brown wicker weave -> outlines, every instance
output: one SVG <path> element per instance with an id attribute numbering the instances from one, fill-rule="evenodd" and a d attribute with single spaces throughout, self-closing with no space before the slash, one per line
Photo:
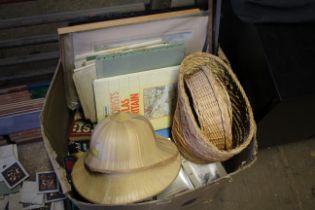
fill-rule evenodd
<path id="1" fill-rule="evenodd" d="M 234 73 L 228 65 L 218 57 L 207 53 L 194 53 L 185 58 L 180 67 L 180 72 L 178 84 L 178 98 L 173 122 L 172 133 L 174 139 L 179 149 L 184 156 L 189 159 L 196 162 L 207 162 L 224 161 L 241 152 L 252 141 L 256 131 L 256 126 L 250 104 L 243 89 Z M 216 109 L 212 114 L 221 114 L 222 118 L 204 119 L 208 116 L 203 116 L 203 110 L 195 110 L 196 104 L 193 97 L 198 95 L 190 91 L 194 86 L 187 87 L 187 79 L 191 73 L 203 73 L 210 81 L 217 81 L 216 90 L 212 92 L 222 101 L 219 103 L 207 105 Z M 224 127 L 223 130 L 217 129 L 215 133 L 205 132 L 205 125 L 201 125 L 207 123 L 213 126 L 214 122 L 218 123 L 217 128 Z M 231 124 L 232 138 L 229 139 L 229 119 Z M 200 83 L 199 88 L 204 89 L 205 83 Z M 228 138 L 219 138 L 223 134 Z M 209 69 L 211 73 L 206 73 Z M 209 111 L 204 111 L 209 115 Z M 221 106 L 218 110 L 218 104 Z M 203 120 L 202 124 L 199 120 Z M 225 145 L 222 147 L 222 142 Z"/>
<path id="2" fill-rule="evenodd" d="M 187 72 L 184 76 L 184 83 L 187 88 L 186 92 L 192 100 L 193 110 L 196 114 L 196 120 L 198 123 L 202 134 L 208 138 L 208 141 L 215 145 L 220 150 L 227 149 L 225 150 L 231 149 L 232 145 L 232 133 L 231 129 L 232 119 L 232 112 L 230 100 L 227 92 L 223 85 L 220 81 L 216 79 L 211 70 L 204 66 L 200 69 L 194 68 L 192 72 Z"/>

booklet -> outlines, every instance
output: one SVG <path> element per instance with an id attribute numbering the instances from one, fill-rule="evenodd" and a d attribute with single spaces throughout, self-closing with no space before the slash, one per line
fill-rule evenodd
<path id="1" fill-rule="evenodd" d="M 97 120 L 100 121 L 104 118 L 112 114 L 119 112 L 130 112 L 142 114 L 150 120 L 155 130 L 171 127 L 171 117 L 175 108 L 176 96 L 175 92 L 177 85 L 179 66 L 173 66 L 164 68 L 141 72 L 105 78 L 94 80 L 94 86 L 95 100 L 96 106 Z"/>

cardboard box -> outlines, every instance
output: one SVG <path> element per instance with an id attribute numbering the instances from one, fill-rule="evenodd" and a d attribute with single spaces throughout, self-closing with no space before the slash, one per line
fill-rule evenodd
<path id="1" fill-rule="evenodd" d="M 45 103 L 41 115 L 41 129 L 44 143 L 53 167 L 57 175 L 63 191 L 74 204 L 81 209 L 97 210 L 104 209 L 126 209 L 131 210 L 135 209 L 139 210 L 146 209 L 174 209 L 195 209 L 195 206 L 202 203 L 208 202 L 209 208 L 216 208 L 215 202 L 209 202 L 215 200 L 214 198 L 219 190 L 228 186 L 228 184 L 232 176 L 237 173 L 245 173 L 242 171 L 255 162 L 257 149 L 256 140 L 253 140 L 249 146 L 242 152 L 238 155 L 223 163 L 226 169 L 229 174 L 208 185 L 197 189 L 193 191 L 189 191 L 174 197 L 168 199 L 148 201 L 146 202 L 115 206 L 94 204 L 79 200 L 73 196 L 70 185 L 68 182 L 65 169 L 63 167 L 63 158 L 65 157 L 67 148 L 67 137 L 68 126 L 70 122 L 69 104 L 67 100 L 66 93 L 66 89 L 64 81 L 68 76 L 69 72 L 64 69 L 69 63 L 65 65 L 66 59 L 69 55 L 63 50 L 62 61 L 58 65 L 52 82 L 47 94 Z M 107 22 L 88 25 L 79 26 L 69 29 L 64 29 L 60 31 L 66 33 L 70 31 L 72 35 L 83 30 L 87 31 L 94 30 L 98 30 L 107 26 L 113 27 L 113 22 Z M 133 17 L 125 20 L 121 19 L 117 20 L 120 26 L 132 24 L 136 21 Z M 61 37 L 61 44 L 63 44 L 70 37 Z M 140 17 L 140 20 L 145 22 L 153 19 Z"/>

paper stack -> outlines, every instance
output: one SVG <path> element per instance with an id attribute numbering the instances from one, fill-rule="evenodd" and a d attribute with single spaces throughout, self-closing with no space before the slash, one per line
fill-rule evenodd
<path id="1" fill-rule="evenodd" d="M 198 188 L 206 185 L 222 177 L 226 176 L 226 172 L 222 164 L 223 163 L 218 162 L 206 164 L 199 164 L 189 161 L 184 158 L 182 158 L 182 166 L 184 170 L 192 182 L 195 188 Z"/>
<path id="2" fill-rule="evenodd" d="M 29 176 L 28 172 L 25 169 L 18 159 L 18 155 L 17 148 L 16 144 L 11 144 L 0 147 L 0 210 L 15 210 L 38 209 L 49 209 L 50 203 L 59 202 L 66 198 L 65 197 L 60 190 L 58 181 L 56 175 L 53 171 L 43 172 L 37 173 L 37 181 L 31 181 L 27 180 Z M 57 205 L 56 209 L 60 204 Z"/>
<path id="3" fill-rule="evenodd" d="M 93 81 L 105 78 L 109 78 L 123 76 L 131 74 L 145 72 L 145 71 L 163 68 L 179 65 L 184 57 L 185 48 L 183 44 L 179 43 L 168 43 L 160 39 L 148 41 L 147 40 L 139 41 L 135 44 L 125 43 L 127 45 L 124 46 L 108 49 L 102 51 L 79 57 L 80 62 L 83 58 L 87 61 L 76 65 L 84 65 L 74 69 L 73 78 L 74 82 L 81 104 L 85 117 L 93 122 L 100 121 L 101 114 L 96 111 L 99 106 L 98 102 L 104 99 L 100 96 L 95 94 L 93 87 Z M 154 80 L 151 79 L 147 81 L 152 83 L 152 86 L 156 85 Z M 166 80 L 168 75 L 163 75 Z"/>

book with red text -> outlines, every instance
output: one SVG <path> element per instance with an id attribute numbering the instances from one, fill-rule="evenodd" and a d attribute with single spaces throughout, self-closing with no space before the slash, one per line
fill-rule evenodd
<path id="1" fill-rule="evenodd" d="M 98 122 L 104 118 L 114 113 L 121 112 L 130 112 L 142 114 L 150 120 L 155 130 L 171 127 L 171 117 L 175 108 L 178 73 L 179 66 L 173 66 L 164 68 L 135 73 L 116 76 L 94 80 L 94 87 L 96 110 Z"/>
<path id="2" fill-rule="evenodd" d="M 72 117 L 68 133 L 68 140 L 71 141 L 81 141 L 90 140 L 92 133 L 94 125 L 89 120 L 85 119 L 83 113 L 77 110 L 76 110 Z"/>

